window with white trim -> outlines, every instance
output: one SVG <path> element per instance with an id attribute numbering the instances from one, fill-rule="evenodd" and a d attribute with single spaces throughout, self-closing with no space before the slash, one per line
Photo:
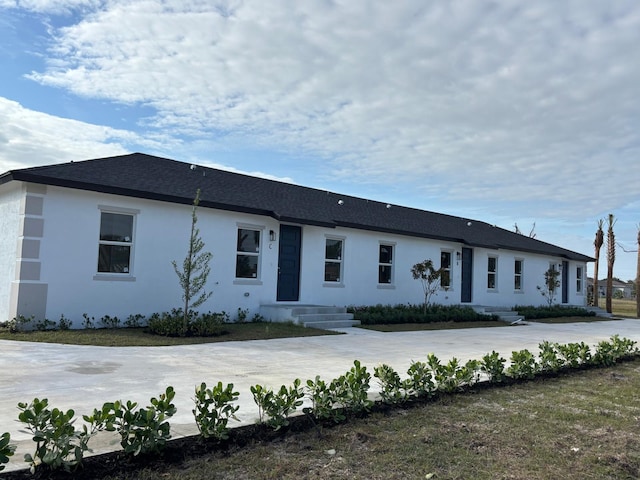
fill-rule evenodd
<path id="1" fill-rule="evenodd" d="M 451 258 L 452 252 L 448 251 L 442 251 L 441 254 L 440 270 L 441 268 L 440 285 L 441 287 L 447 289 L 451 287 L 452 278 L 451 271 Z"/>
<path id="2" fill-rule="evenodd" d="M 519 291 L 523 291 L 523 281 L 522 283 L 523 275 L 523 266 L 524 260 L 520 259 L 515 259 L 514 264 L 514 290 Z"/>
<path id="3" fill-rule="evenodd" d="M 99 242 L 98 262 L 97 269 L 98 273 L 123 274 L 130 275 L 132 270 L 132 256 L 134 224 L 135 216 L 131 214 L 120 213 L 105 211 L 101 211 Z"/>
<path id="4" fill-rule="evenodd" d="M 487 266 L 487 289 L 497 289 L 497 272 L 498 258 L 494 256 L 489 256 Z"/>
<path id="5" fill-rule="evenodd" d="M 579 265 L 576 269 L 576 292 L 580 294 L 581 293 L 583 293 L 583 268 Z"/>
<path id="6" fill-rule="evenodd" d="M 379 256 L 378 279 L 378 284 L 391 284 L 393 281 L 393 264 L 394 246 L 390 244 L 379 244 Z"/>
<path id="7" fill-rule="evenodd" d="M 239 227 L 237 235 L 236 264 L 236 278 L 251 279 L 255 279 L 259 278 L 260 268 L 260 258 L 261 230 L 244 227 Z"/>
<path id="8" fill-rule="evenodd" d="M 344 239 L 326 238 L 325 251 L 325 258 L 324 281 L 329 282 L 341 283 L 342 279 L 343 263 L 343 259 Z"/>

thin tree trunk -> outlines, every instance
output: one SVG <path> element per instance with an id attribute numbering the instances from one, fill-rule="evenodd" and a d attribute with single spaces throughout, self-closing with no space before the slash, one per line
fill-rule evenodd
<path id="1" fill-rule="evenodd" d="M 599 287 L 598 282 L 599 264 L 600 254 L 601 248 L 604 242 L 604 233 L 602 229 L 603 225 L 603 221 L 601 218 L 598 222 L 598 229 L 596 232 L 595 241 L 594 239 L 595 253 L 594 275 L 593 284 L 593 304 L 595 307 L 599 307 Z"/>
<path id="2" fill-rule="evenodd" d="M 637 244 L 638 243 L 637 263 L 636 284 L 636 316 L 640 319 L 640 225 L 638 228 Z"/>
<path id="3" fill-rule="evenodd" d="M 612 313 L 612 298 L 613 290 L 612 286 L 613 278 L 613 270 L 615 259 L 615 236 L 613 230 L 613 226 L 615 222 L 613 214 L 609 214 L 608 220 L 607 249 L 607 277 L 606 300 L 606 309 L 607 313 Z"/>

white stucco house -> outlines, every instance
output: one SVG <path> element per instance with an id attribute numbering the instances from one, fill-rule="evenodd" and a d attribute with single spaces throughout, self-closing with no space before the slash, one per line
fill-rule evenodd
<path id="1" fill-rule="evenodd" d="M 561 271 L 560 304 L 586 305 L 586 264 L 593 258 L 475 220 L 414 209 L 135 153 L 128 155 L 15 170 L 0 175 L 0 322 L 20 315 L 57 320 L 62 314 L 79 326 L 85 313 L 96 318 L 165 311 L 181 305 L 181 291 L 170 261 L 182 262 L 187 250 L 193 199 L 198 188 L 201 192 L 198 226 L 206 249 L 214 254 L 207 288 L 214 294 L 201 310 L 236 312 L 239 307 L 254 315 L 264 306 L 290 304 L 335 306 L 410 303 L 422 302 L 421 285 L 411 277 L 410 267 L 427 258 L 446 270 L 445 284 L 434 300 L 439 303 L 499 306 L 546 303 L 536 287 L 543 284 L 545 271 L 552 265 Z"/>

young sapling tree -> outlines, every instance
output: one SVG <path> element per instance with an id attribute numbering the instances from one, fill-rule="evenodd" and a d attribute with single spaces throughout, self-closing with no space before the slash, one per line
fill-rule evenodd
<path id="1" fill-rule="evenodd" d="M 544 274 L 545 281 L 544 283 L 544 287 L 538 286 L 536 287 L 541 293 L 542 296 L 546 298 L 549 307 L 551 307 L 555 304 L 557 291 L 560 286 L 560 282 L 558 279 L 560 272 L 551 266 Z"/>
<path id="2" fill-rule="evenodd" d="M 205 302 L 212 295 L 212 291 L 207 293 L 204 289 L 210 270 L 209 263 L 212 257 L 211 252 L 202 252 L 204 247 L 204 243 L 200 236 L 200 232 L 196 225 L 197 223 L 197 216 L 196 212 L 200 199 L 200 189 L 198 189 L 193 204 L 192 213 L 191 230 L 188 253 L 183 262 L 181 270 L 178 266 L 176 261 L 171 261 L 177 275 L 183 292 L 182 298 L 184 302 L 183 317 L 183 332 L 188 332 L 189 314 L 189 308 L 196 308 Z"/>
<path id="3" fill-rule="evenodd" d="M 427 308 L 431 298 L 435 293 L 436 295 L 440 285 L 440 281 L 443 270 L 435 268 L 431 259 L 427 259 L 416 264 L 411 268 L 411 272 L 414 279 L 420 280 L 424 292 L 423 313 L 426 313 Z"/>

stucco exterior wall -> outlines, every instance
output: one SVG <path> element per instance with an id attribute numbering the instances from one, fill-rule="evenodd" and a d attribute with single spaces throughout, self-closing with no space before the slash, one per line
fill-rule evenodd
<path id="1" fill-rule="evenodd" d="M 191 217 L 191 206 L 48 186 L 42 209 L 44 225 L 39 254 L 39 283 L 48 289 L 43 307 L 47 318 L 56 321 L 63 315 L 81 327 L 84 312 L 98 320 L 105 315 L 115 315 L 124 320 L 130 314 L 150 314 L 181 306 L 181 291 L 171 261 L 176 260 L 180 266 L 187 252 Z M 344 228 L 329 228 L 302 226 L 300 289 L 299 303 L 342 306 L 375 304 L 420 303 L 423 297 L 421 284 L 410 276 L 411 265 L 429 258 L 439 267 L 441 250 L 451 251 L 451 289 L 439 291 L 432 301 L 444 304 L 459 304 L 461 297 L 461 262 L 457 255 L 463 246 L 454 242 L 446 242 Z M 213 254 L 207 290 L 213 291 L 213 296 L 198 310 L 225 311 L 235 318 L 239 309 L 248 309 L 250 317 L 259 311 L 260 305 L 276 303 L 278 272 L 278 239 L 269 242 L 269 231 L 279 232 L 279 222 L 268 217 L 200 208 L 198 226 L 207 251 Z M 474 248 L 472 305 L 509 306 L 517 304 L 544 304 L 545 300 L 535 286 L 543 284 L 545 271 L 551 262 L 559 264 L 562 259 L 500 250 L 496 251 Z M 97 273 L 98 251 L 101 209 L 135 213 L 132 262 L 129 275 L 101 275 Z M 258 229 L 263 233 L 257 279 L 235 279 L 237 230 L 240 226 Z M 333 284 L 324 281 L 325 242 L 327 237 L 344 239 L 342 280 Z M 394 244 L 393 281 L 388 285 L 378 285 L 378 257 L 380 243 Z M 584 305 L 586 295 L 575 293 L 575 268 L 581 264 L 569 263 L 569 304 Z M 497 289 L 487 289 L 487 258 L 490 254 L 498 257 Z M 513 267 L 515 257 L 524 261 L 522 292 L 514 292 Z M 4 211 L 15 212 L 19 199 L 7 194 L 5 189 Z M 7 280 L 3 274 L 0 307 L 7 310 Z M 3 245 L 15 247 L 17 234 L 2 236 Z M 5 220 L 8 230 L 17 231 L 16 220 Z M 0 260 L 3 266 L 12 268 L 6 254 Z"/>
<path id="2" fill-rule="evenodd" d="M 11 286 L 16 274 L 16 263 L 18 252 L 18 242 L 20 222 L 20 210 L 24 195 L 21 184 L 17 183 L 11 183 L 0 186 L 0 300 L 0 321 L 7 321 L 15 315 L 10 311 L 11 295 Z"/>

